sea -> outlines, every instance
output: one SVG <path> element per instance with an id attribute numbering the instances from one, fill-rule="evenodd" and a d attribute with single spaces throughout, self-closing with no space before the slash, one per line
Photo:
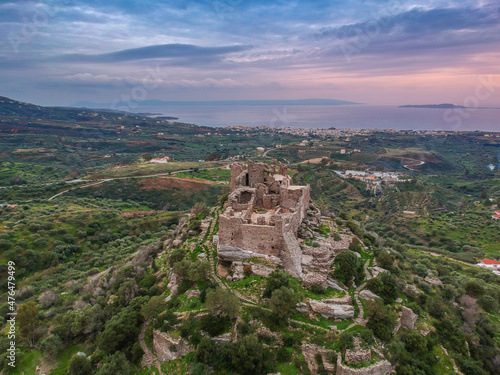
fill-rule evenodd
<path id="1" fill-rule="evenodd" d="M 243 126 L 253 127 L 257 126 L 303 128 L 342 128 L 365 129 L 428 130 L 453 131 L 483 131 L 500 132 L 500 109 L 482 108 L 451 108 L 447 109 L 429 108 L 404 108 L 393 106 L 354 105 L 296 105 L 292 106 L 190 106 L 140 107 L 140 112 L 145 112 L 177 117 L 176 121 L 212 127 Z"/>

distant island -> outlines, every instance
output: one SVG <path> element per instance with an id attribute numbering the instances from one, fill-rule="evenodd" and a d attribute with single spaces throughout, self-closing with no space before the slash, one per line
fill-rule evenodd
<path id="1" fill-rule="evenodd" d="M 209 101 L 175 101 L 149 100 L 134 102 L 138 107 L 158 107 L 175 106 L 179 107 L 192 106 L 289 106 L 312 105 L 358 105 L 363 103 L 332 99 L 299 99 L 295 100 L 231 100 Z M 127 106 L 127 102 L 119 103 L 106 103 L 84 102 L 79 102 L 72 105 L 75 107 L 98 108 L 119 108 L 122 106 Z"/>
<path id="2" fill-rule="evenodd" d="M 161 120 L 176 120 L 180 119 L 178 117 L 168 116 L 159 116 L 155 117 L 156 119 Z"/>
<path id="3" fill-rule="evenodd" d="M 401 108 L 428 108 L 441 109 L 460 108 L 467 108 L 465 107 L 460 105 L 456 105 L 448 103 L 445 103 L 441 104 L 436 104 L 416 105 L 403 105 L 398 107 Z"/>

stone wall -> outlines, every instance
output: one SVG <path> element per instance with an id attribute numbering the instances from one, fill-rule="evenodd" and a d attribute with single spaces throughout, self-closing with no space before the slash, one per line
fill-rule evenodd
<path id="1" fill-rule="evenodd" d="M 255 163 L 250 161 L 248 164 L 248 174 L 249 186 L 254 186 L 257 184 L 264 184 L 266 175 L 272 174 L 271 170 L 268 166 L 263 163 Z"/>
<path id="2" fill-rule="evenodd" d="M 167 334 L 154 329 L 153 334 L 153 345 L 154 351 L 160 361 L 165 362 L 171 361 L 182 357 L 188 354 L 194 350 L 183 338 L 175 339 L 171 337 Z"/>
<path id="3" fill-rule="evenodd" d="M 344 356 L 344 358 L 347 363 L 356 365 L 357 364 L 366 363 L 371 361 L 371 350 L 367 349 L 361 349 L 359 348 L 354 350 L 346 349 Z"/>
<path id="4" fill-rule="evenodd" d="M 223 244 L 227 246 L 237 247 L 264 255 L 275 256 L 280 256 L 280 250 L 283 246 L 283 235 L 280 227 L 275 226 L 251 224 L 243 224 L 240 219 L 236 217 L 230 218 L 220 215 L 219 243 Z"/>
<path id="5" fill-rule="evenodd" d="M 279 259 L 279 264 L 283 265 L 287 271 L 296 277 L 302 277 L 302 252 L 297 239 L 298 229 L 303 220 L 310 205 L 310 186 L 290 186 L 291 178 L 286 175 L 288 169 L 282 166 L 280 170 L 283 174 L 276 174 L 276 168 L 262 163 L 249 162 L 247 172 L 242 164 L 234 164 L 231 169 L 231 192 L 228 199 L 228 206 L 220 217 L 218 239 L 219 258 L 224 261 L 241 260 L 248 259 L 248 256 L 265 256 Z"/>
<path id="6" fill-rule="evenodd" d="M 307 287 L 310 287 L 315 284 L 318 284 L 326 288 L 328 286 L 326 281 L 327 279 L 327 275 L 323 273 L 311 272 L 309 272 L 303 276 L 303 285 Z"/>
<path id="7" fill-rule="evenodd" d="M 290 231 L 283 233 L 284 245 L 281 252 L 280 257 L 286 270 L 294 277 L 298 278 L 302 277 L 302 264 L 301 266 L 302 256 L 301 249 L 297 239 L 294 234 Z"/>
<path id="8" fill-rule="evenodd" d="M 395 372 L 394 366 L 392 366 L 390 362 L 386 360 L 383 360 L 372 365 L 367 367 L 356 369 L 343 364 L 342 361 L 341 356 L 338 356 L 337 361 L 337 366 L 336 375 L 387 375 Z"/>
<path id="9" fill-rule="evenodd" d="M 235 163 L 231 165 L 231 176 L 230 187 L 230 191 L 232 191 L 236 188 L 238 184 L 237 180 L 238 178 L 244 170 L 243 164 Z"/>
<path id="10" fill-rule="evenodd" d="M 303 344 L 302 347 L 302 353 L 307 364 L 309 370 L 311 374 L 318 374 L 319 367 L 316 358 L 318 354 L 321 356 L 322 363 L 325 370 L 330 374 L 334 373 L 335 368 L 335 364 L 328 361 L 328 357 L 333 352 L 321 346 L 314 344 Z"/>

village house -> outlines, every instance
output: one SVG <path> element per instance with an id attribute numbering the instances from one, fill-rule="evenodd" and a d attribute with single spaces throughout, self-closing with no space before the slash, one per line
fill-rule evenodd
<path id="1" fill-rule="evenodd" d="M 299 146 L 302 146 L 303 147 L 307 145 L 308 144 L 308 140 L 304 139 L 303 142 L 302 140 L 300 144 L 299 142 Z"/>
<path id="2" fill-rule="evenodd" d="M 500 262 L 496 260 L 492 259 L 482 259 L 478 264 L 477 262 L 477 266 L 488 269 L 493 270 L 500 270 Z"/>
<path id="3" fill-rule="evenodd" d="M 154 158 L 149 161 L 152 163 L 168 163 L 170 159 L 169 157 L 165 156 L 166 157 L 158 158 Z"/>

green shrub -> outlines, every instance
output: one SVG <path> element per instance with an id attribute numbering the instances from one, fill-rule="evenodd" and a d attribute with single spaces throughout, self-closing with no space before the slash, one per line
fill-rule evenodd
<path id="1" fill-rule="evenodd" d="M 321 284 L 317 283 L 313 284 L 312 284 L 310 288 L 311 291 L 316 294 L 325 294 L 326 292 L 326 288 L 324 288 Z"/>
<path id="2" fill-rule="evenodd" d="M 270 298 L 273 291 L 282 287 L 288 287 L 290 284 L 291 276 L 285 271 L 280 270 L 276 268 L 269 276 L 267 280 L 265 289 L 263 295 L 264 298 Z"/>

